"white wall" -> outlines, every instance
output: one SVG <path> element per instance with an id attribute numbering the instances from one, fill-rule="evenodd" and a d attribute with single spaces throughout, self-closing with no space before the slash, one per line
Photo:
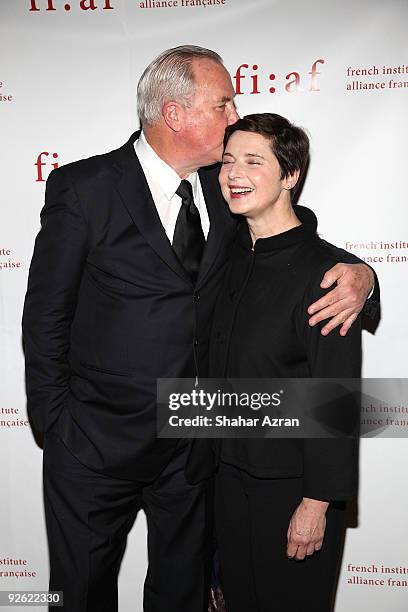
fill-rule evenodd
<path id="1" fill-rule="evenodd" d="M 164 48 L 190 42 L 215 49 L 222 55 L 233 76 L 244 63 L 237 105 L 241 114 L 257 111 L 276 111 L 308 129 L 312 143 L 312 162 L 301 202 L 313 208 L 319 218 L 319 232 L 328 240 L 356 252 L 360 257 L 384 257 L 383 261 L 375 264 L 382 286 L 383 320 L 375 337 L 364 334 L 364 372 L 367 377 L 405 377 L 407 369 L 404 342 L 408 331 L 405 284 L 408 254 L 407 244 L 381 248 L 381 243 L 407 242 L 406 163 L 408 80 L 407 28 L 408 6 L 405 0 L 344 0 L 296 2 L 292 0 L 227 0 L 214 5 L 208 0 L 205 6 L 182 6 L 182 0 L 170 8 L 144 8 L 135 0 L 21 0 L 9 2 L 0 3 L 0 129 L 1 139 L 0 316 L 1 376 L 0 401 L 0 589 L 47 589 L 48 568 L 41 494 L 41 454 L 26 423 L 20 320 L 30 260 L 46 183 L 38 180 L 37 156 L 43 151 L 42 179 L 46 179 L 54 163 L 62 164 L 119 146 L 138 125 L 135 110 L 135 85 L 144 67 Z M 376 612 L 404 612 L 407 608 L 408 574 L 382 573 L 382 568 L 406 567 L 407 509 L 406 465 L 408 454 L 405 440 L 380 439 L 363 440 L 358 528 L 349 530 L 338 594 L 336 612 L 366 608 Z M 130 538 L 120 578 L 120 599 L 122 612 L 141 611 L 142 579 L 146 565 L 144 516 L 139 518 Z M 386 584 L 375 586 L 348 583 L 351 577 L 384 579 Z M 34 577 L 9 578 L 1 573 L 16 570 L 37 573 Z M 379 74 L 347 76 L 347 68 L 378 70 Z M 287 92 L 284 86 L 294 79 L 293 71 L 299 72 L 300 84 L 296 91 Z M 362 86 L 377 82 L 377 89 L 348 90 L 354 81 Z M 363 573 L 348 566 L 374 566 L 378 572 Z M 402 68 L 396 74 L 383 75 L 383 66 Z M 318 59 L 317 72 L 312 81 L 312 64 Z M 7 559 L 20 560 L 20 566 L 11 566 Z"/>

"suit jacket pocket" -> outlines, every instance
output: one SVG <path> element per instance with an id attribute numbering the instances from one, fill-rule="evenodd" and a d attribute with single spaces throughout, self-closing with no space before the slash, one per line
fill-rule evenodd
<path id="1" fill-rule="evenodd" d="M 80 365 L 86 369 L 92 371 L 103 374 L 118 376 L 130 377 L 134 374 L 130 371 L 119 370 L 102 368 L 86 362 L 80 360 Z"/>

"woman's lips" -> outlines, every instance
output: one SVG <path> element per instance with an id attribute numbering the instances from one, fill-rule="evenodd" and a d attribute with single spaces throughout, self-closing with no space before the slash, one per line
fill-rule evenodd
<path id="1" fill-rule="evenodd" d="M 236 185 L 229 185 L 230 195 L 231 199 L 239 199 L 247 196 L 253 192 L 253 188 L 248 187 L 244 187 Z"/>

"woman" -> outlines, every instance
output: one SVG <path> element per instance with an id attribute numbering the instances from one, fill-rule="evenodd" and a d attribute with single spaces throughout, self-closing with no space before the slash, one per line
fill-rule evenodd
<path id="1" fill-rule="evenodd" d="M 345 338 L 334 332 L 325 337 L 321 335 L 319 326 L 308 326 L 307 306 L 324 294 L 317 279 L 338 260 L 337 249 L 318 238 L 316 217 L 310 210 L 291 204 L 304 178 L 310 145 L 304 131 L 275 114 L 248 115 L 227 129 L 220 183 L 223 194 L 232 212 L 245 218 L 239 229 L 216 310 L 211 349 L 211 375 L 232 378 L 256 378 L 359 377 L 361 362 L 361 325 L 357 320 Z M 345 501 L 355 496 L 357 485 L 358 443 L 354 438 L 290 440 L 226 439 L 222 442 L 220 466 L 216 481 L 216 523 L 223 588 L 227 612 L 327 612 L 331 609 L 344 533 Z"/>

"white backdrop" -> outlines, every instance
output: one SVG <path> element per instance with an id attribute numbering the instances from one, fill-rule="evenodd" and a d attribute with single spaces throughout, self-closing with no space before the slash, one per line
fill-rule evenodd
<path id="1" fill-rule="evenodd" d="M 1 136 L 0 317 L 1 374 L 0 409 L 0 590 L 47 589 L 48 567 L 41 494 L 41 452 L 34 442 L 26 417 L 20 327 L 21 313 L 33 243 L 38 227 L 46 179 L 53 166 L 110 150 L 122 144 L 136 127 L 135 86 L 144 67 L 163 49 L 188 42 L 212 48 L 222 55 L 240 93 L 237 97 L 238 112 L 270 111 L 280 113 L 307 129 L 312 138 L 312 162 L 301 200 L 318 214 L 320 235 L 374 263 L 382 285 L 382 322 L 375 336 L 364 333 L 364 376 L 369 377 L 406 377 L 405 340 L 408 329 L 405 282 L 408 260 L 407 212 L 405 195 L 408 81 L 407 0 L 358 0 L 171 0 L 167 2 L 123 0 L 0 0 L 0 132 Z M 349 529 L 335 612 L 347 612 L 365 607 L 375 612 L 406 612 L 408 608 L 408 561 L 406 552 L 408 495 L 406 472 L 408 453 L 405 440 L 382 439 L 363 440 L 358 527 Z M 142 582 L 146 564 L 144 517 L 139 518 L 130 538 L 120 578 L 120 612 L 141 612 Z M 408 432 L 408 417 L 401 413 L 398 430 Z"/>

